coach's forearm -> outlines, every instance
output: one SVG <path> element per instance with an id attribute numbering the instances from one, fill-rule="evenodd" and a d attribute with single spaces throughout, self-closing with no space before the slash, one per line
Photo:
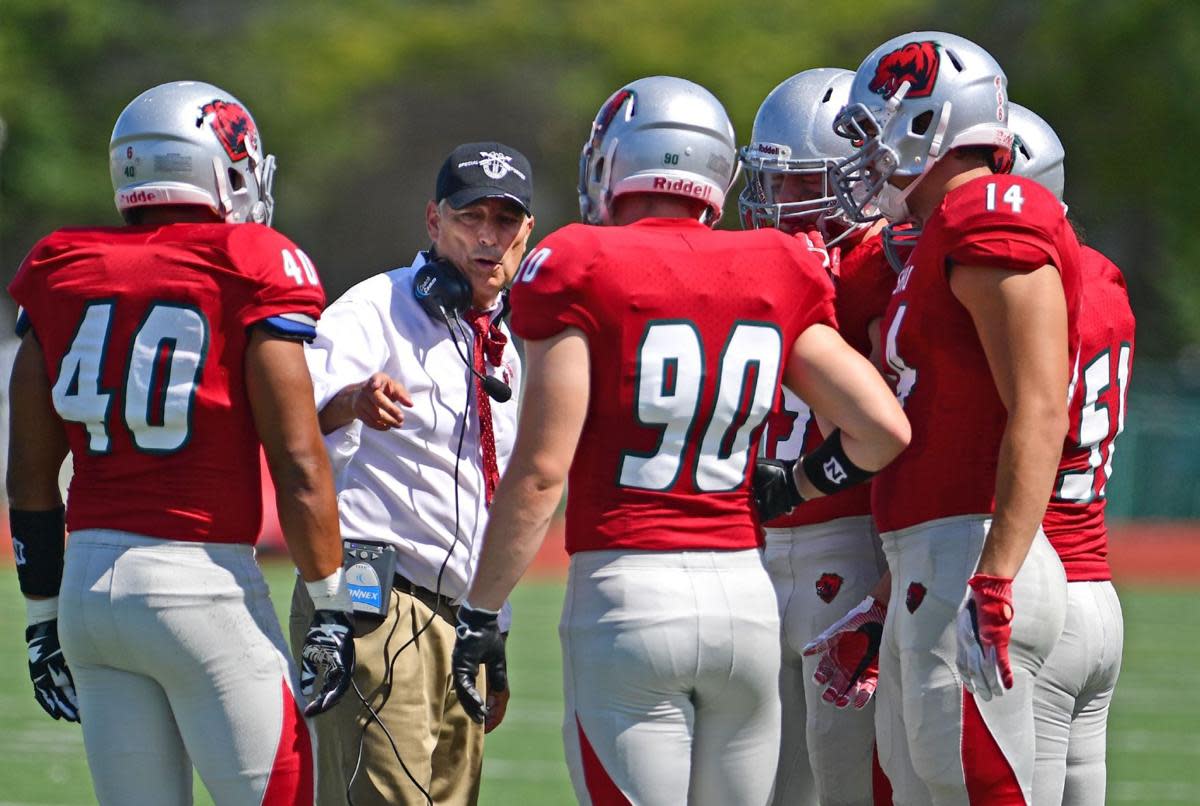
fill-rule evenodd
<path id="1" fill-rule="evenodd" d="M 533 560 L 544 539 L 548 526 L 561 498 L 565 479 L 532 473 L 518 475 L 511 466 L 498 487 L 490 515 L 480 562 L 467 598 L 472 606 L 492 610 L 499 610 Z"/>
<path id="2" fill-rule="evenodd" d="M 353 404 L 356 396 L 364 383 L 357 383 L 346 386 L 335 395 L 319 412 L 318 419 L 321 433 L 327 435 L 340 428 L 354 421 L 356 417 Z"/>
<path id="3" fill-rule="evenodd" d="M 1057 400 L 1047 400 L 1044 405 L 1014 407 L 1001 441 L 997 472 L 995 511 L 990 531 L 984 545 L 978 568 L 979 573 L 1008 578 L 1014 577 L 1022 564 L 1044 516 L 1056 475 L 1067 427 L 1066 406 L 1059 406 Z"/>

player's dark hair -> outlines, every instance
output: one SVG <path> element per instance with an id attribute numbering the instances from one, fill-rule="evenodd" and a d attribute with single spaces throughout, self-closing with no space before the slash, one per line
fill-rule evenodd
<path id="1" fill-rule="evenodd" d="M 1068 211 L 1066 215 L 1067 221 L 1072 228 L 1079 243 L 1082 245 L 1086 243 L 1086 230 L 1083 224 Z"/>
<path id="2" fill-rule="evenodd" d="M 963 159 L 977 161 L 986 166 L 996 173 L 1002 172 L 1001 167 L 1002 159 L 998 158 L 997 151 L 993 146 L 967 146 L 954 149 L 954 153 Z"/>

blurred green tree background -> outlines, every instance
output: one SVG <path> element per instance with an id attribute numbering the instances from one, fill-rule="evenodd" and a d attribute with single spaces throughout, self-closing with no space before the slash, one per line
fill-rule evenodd
<path id="1" fill-rule="evenodd" d="M 367 0 L 169 1 L 5 0 L 0 6 L 0 113 L 7 134 L 0 158 L 0 277 L 9 280 L 25 251 L 47 231 L 63 225 L 117 223 L 107 171 L 107 140 L 117 113 L 140 91 L 164 81 L 190 77 L 218 84 L 246 101 L 258 120 L 265 144 L 279 157 L 277 224 L 315 257 L 332 297 L 367 274 L 406 261 L 424 242 L 421 212 L 441 158 L 459 141 L 495 137 L 526 151 L 536 167 L 538 228 L 543 233 L 574 218 L 577 152 L 598 104 L 625 80 L 658 72 L 685 76 L 709 86 L 725 103 L 744 142 L 759 102 L 781 79 L 809 67 L 835 65 L 853 69 L 876 44 L 897 33 L 930 28 L 957 32 L 987 47 L 1008 71 L 1011 97 L 1039 112 L 1056 127 L 1068 150 L 1068 200 L 1092 242 L 1116 260 L 1129 278 L 1139 322 L 1139 354 L 1167 359 L 1200 351 L 1200 239 L 1195 232 L 1200 164 L 1188 150 L 1200 130 L 1200 106 L 1191 99 L 1200 83 L 1200 5 L 1153 0 L 980 1 L 882 0 L 864 4 L 788 0 L 752 5 L 686 0 L 575 2 L 536 0 Z"/>

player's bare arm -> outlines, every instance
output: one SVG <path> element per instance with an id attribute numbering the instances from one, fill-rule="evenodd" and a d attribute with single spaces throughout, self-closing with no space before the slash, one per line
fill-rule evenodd
<path id="1" fill-rule="evenodd" d="M 1008 414 L 998 459 L 994 519 L 979 562 L 978 573 L 1012 579 L 1020 568 L 1042 520 L 1053 487 L 1068 422 L 1065 393 L 1068 387 L 1067 307 L 1060 276 L 1055 267 L 1048 264 L 1030 273 L 961 266 L 953 267 L 950 278 L 951 291 L 972 315 L 998 392 Z"/>
<path id="2" fill-rule="evenodd" d="M 848 459 L 861 470 L 875 472 L 885 466 L 906 447 L 911 437 L 909 423 L 894 395 L 877 370 L 861 355 L 844 341 L 834 328 L 819 324 L 810 326 L 796 340 L 784 371 L 784 383 L 810 405 L 814 411 L 841 431 L 842 447 Z M 807 499 L 822 495 L 803 474 L 796 474 L 799 491 Z"/>
<path id="3" fill-rule="evenodd" d="M 405 415 L 399 405 L 411 408 L 413 402 L 407 390 L 400 382 L 381 372 L 376 372 L 362 383 L 348 385 L 338 392 L 319 412 L 320 431 L 325 435 L 345 426 L 357 419 L 362 421 L 365 425 L 376 430 L 385 430 L 402 427 Z"/>
<path id="4" fill-rule="evenodd" d="M 341 543 L 331 469 L 321 436 L 314 406 L 312 384 L 300 342 L 273 337 L 260 327 L 252 331 L 246 350 L 246 384 L 257 430 L 264 447 L 270 472 L 276 488 L 279 520 L 293 560 L 305 581 L 319 580 L 335 572 L 341 565 Z"/>
<path id="5" fill-rule="evenodd" d="M 588 409 L 590 362 L 586 337 L 578 330 L 570 327 L 558 335 L 544 341 L 526 343 L 527 377 L 515 445 L 508 469 L 501 480 L 492 507 L 480 563 L 467 598 L 475 608 L 498 610 L 528 567 L 541 544 L 550 521 L 561 497 Z"/>
<path id="6" fill-rule="evenodd" d="M 7 490 L 10 508 L 43 512 L 63 506 L 58 482 L 59 472 L 69 450 L 64 426 L 55 411 L 51 396 L 51 388 L 41 348 L 31 329 L 23 337 L 15 358 L 10 383 L 10 434 Z"/>
<path id="7" fill-rule="evenodd" d="M 25 634 L 29 656 L 29 670 L 37 701 L 52 718 L 80 721 L 73 677 L 64 660 L 57 632 L 58 592 L 62 579 L 65 532 L 64 513 L 58 481 L 59 472 L 69 449 L 65 429 L 54 408 L 43 353 L 31 330 L 24 335 L 15 359 L 10 382 L 10 433 L 7 487 L 14 547 L 21 546 L 17 556 L 18 579 L 26 600 L 27 628 Z"/>

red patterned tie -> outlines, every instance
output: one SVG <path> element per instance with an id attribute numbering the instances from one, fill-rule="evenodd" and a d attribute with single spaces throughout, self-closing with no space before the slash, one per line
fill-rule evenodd
<path id="1" fill-rule="evenodd" d="M 485 503 L 490 508 L 499 479 L 499 474 L 496 456 L 493 423 L 489 398 L 479 377 L 474 377 L 475 394 L 480 427 L 480 437 L 483 459 L 483 469 L 485 481 Z M 492 323 L 488 312 L 471 309 L 464 316 L 474 331 L 473 361 L 474 369 L 481 375 L 486 374 L 485 363 L 485 352 L 492 366 L 498 366 L 506 338 Z"/>

